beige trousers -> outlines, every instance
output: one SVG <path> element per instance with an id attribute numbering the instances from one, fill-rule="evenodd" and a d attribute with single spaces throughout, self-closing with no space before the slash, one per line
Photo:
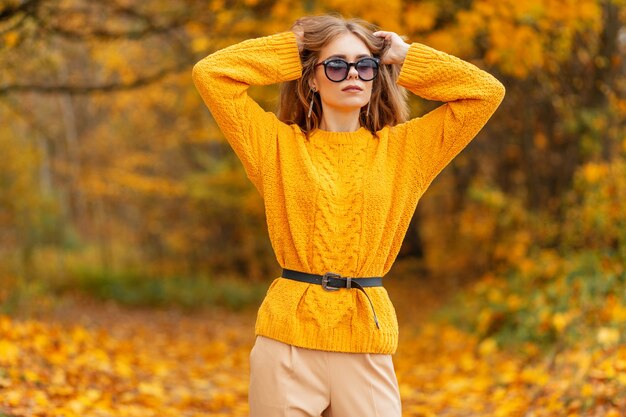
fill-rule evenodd
<path id="1" fill-rule="evenodd" d="M 401 405 L 398 386 L 391 355 L 362 353 L 340 353 L 300 348 L 258 335 L 250 355 L 250 378 L 249 395 L 250 417 L 324 417 L 401 417 Z"/>

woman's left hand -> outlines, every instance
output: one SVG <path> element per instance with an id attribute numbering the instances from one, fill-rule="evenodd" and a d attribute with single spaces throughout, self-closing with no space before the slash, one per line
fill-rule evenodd
<path id="1" fill-rule="evenodd" d="M 386 43 L 389 45 L 385 53 L 381 58 L 381 64 L 391 64 L 402 65 L 408 51 L 410 45 L 404 41 L 404 39 L 394 32 L 384 31 L 378 31 L 373 33 L 374 36 L 384 38 Z"/>

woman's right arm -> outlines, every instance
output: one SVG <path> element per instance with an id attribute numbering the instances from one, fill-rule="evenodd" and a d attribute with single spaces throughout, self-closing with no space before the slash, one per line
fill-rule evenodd
<path id="1" fill-rule="evenodd" d="M 300 78 L 302 69 L 295 34 L 291 32 L 283 32 L 275 35 L 244 41 L 218 51 L 204 58 L 193 66 L 192 77 L 195 85 L 224 135 L 243 164 L 248 176 L 257 187 L 264 158 L 268 149 L 274 149 L 280 122 L 273 113 L 264 111 L 257 103 L 248 96 L 247 90 L 250 85 L 267 85 Z"/>

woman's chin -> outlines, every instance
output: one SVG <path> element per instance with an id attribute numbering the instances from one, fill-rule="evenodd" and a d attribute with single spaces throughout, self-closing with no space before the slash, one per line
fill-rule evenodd
<path id="1" fill-rule="evenodd" d="M 345 100 L 333 106 L 328 106 L 336 111 L 338 111 L 342 113 L 357 112 L 363 107 L 367 106 L 367 102 L 363 102 L 363 100 Z"/>

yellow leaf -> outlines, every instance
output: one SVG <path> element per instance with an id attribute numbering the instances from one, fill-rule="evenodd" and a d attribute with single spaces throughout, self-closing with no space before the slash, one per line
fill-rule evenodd
<path id="1" fill-rule="evenodd" d="M 210 40 L 206 37 L 203 36 L 193 39 L 191 43 L 192 50 L 197 53 L 202 52 L 207 52 L 210 45 Z"/>
<path id="2" fill-rule="evenodd" d="M 163 386 L 157 383 L 145 383 L 143 382 L 139 384 L 139 392 L 146 395 L 157 397 L 164 397 L 164 390 Z"/>
<path id="3" fill-rule="evenodd" d="M 511 311 L 516 311 L 522 306 L 523 302 L 522 298 L 518 295 L 516 294 L 512 294 L 507 297 L 507 305 Z"/>
<path id="4" fill-rule="evenodd" d="M 8 363 L 8 364 L 16 362 L 19 356 L 19 349 L 17 345 L 7 340 L 0 340 L 0 363 Z"/>
<path id="5" fill-rule="evenodd" d="M 424 32 L 432 29 L 435 25 L 439 10 L 436 4 L 429 2 L 421 2 L 409 5 L 404 14 L 405 26 L 407 31 L 412 32 Z"/>
<path id="6" fill-rule="evenodd" d="M 603 347 L 607 348 L 615 346 L 619 341 L 620 335 L 618 330 L 613 328 L 603 327 L 598 330 L 597 336 L 597 340 Z"/>
<path id="7" fill-rule="evenodd" d="M 38 382 L 40 379 L 39 375 L 35 372 L 29 369 L 25 369 L 23 372 L 22 377 L 26 380 L 30 382 Z"/>
<path id="8" fill-rule="evenodd" d="M 570 319 L 568 315 L 564 313 L 559 312 L 554 314 L 552 321 L 553 326 L 558 333 L 562 333 L 563 331 L 567 326 L 570 320 Z"/>
<path id="9" fill-rule="evenodd" d="M 41 391 L 37 391 L 34 395 L 34 398 L 35 402 L 38 406 L 45 407 L 49 406 L 49 401 L 48 397 L 45 393 Z"/>
<path id="10" fill-rule="evenodd" d="M 589 163 L 584 166 L 582 171 L 584 179 L 589 183 L 592 184 L 596 183 L 606 176 L 608 168 L 605 164 Z"/>
<path id="11" fill-rule="evenodd" d="M 527 383 L 535 385 L 545 385 L 549 380 L 549 376 L 544 370 L 539 367 L 528 367 L 523 370 L 521 375 L 521 379 Z"/>
<path id="12" fill-rule="evenodd" d="M 591 384 L 587 383 L 585 384 L 584 384 L 581 391 L 581 395 L 586 398 L 592 397 L 593 395 L 593 388 Z"/>
<path id="13" fill-rule="evenodd" d="M 7 48 L 11 48 L 15 46 L 19 40 L 19 36 L 17 32 L 15 31 L 10 31 L 4 35 L 4 41 Z"/>
<path id="14" fill-rule="evenodd" d="M 492 338 L 488 338 L 486 339 L 480 343 L 479 348 L 479 353 L 483 356 L 487 356 L 492 354 L 496 352 L 498 347 L 496 341 Z"/>

